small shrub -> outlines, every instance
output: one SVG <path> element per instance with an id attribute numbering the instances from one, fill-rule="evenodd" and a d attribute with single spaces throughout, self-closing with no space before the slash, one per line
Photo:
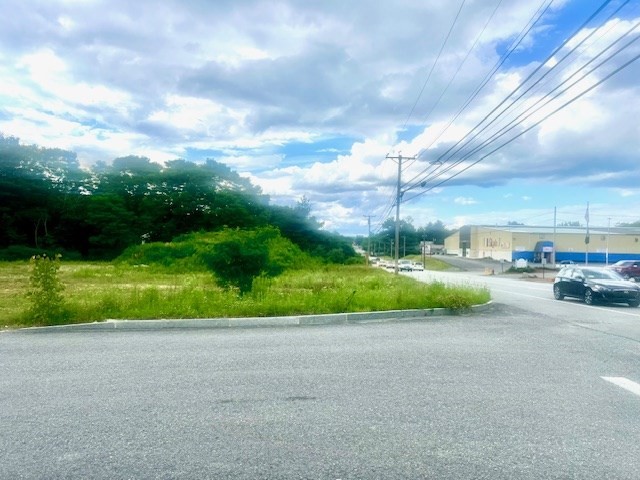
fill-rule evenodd
<path id="1" fill-rule="evenodd" d="M 69 316 L 62 293 L 65 290 L 58 276 L 61 254 L 51 258 L 45 254 L 33 256 L 31 260 L 32 267 L 30 277 L 30 284 L 27 296 L 31 304 L 27 313 L 35 323 L 44 324 L 54 324 L 63 322 L 67 320 Z"/>
<path id="2" fill-rule="evenodd" d="M 230 240 L 214 245 L 211 253 L 207 259 L 207 264 L 215 274 L 221 286 L 225 288 L 237 287 L 242 295 L 251 291 L 253 280 L 260 275 L 266 273 L 268 257 L 268 247 L 261 243 L 247 242 L 240 239 Z"/>

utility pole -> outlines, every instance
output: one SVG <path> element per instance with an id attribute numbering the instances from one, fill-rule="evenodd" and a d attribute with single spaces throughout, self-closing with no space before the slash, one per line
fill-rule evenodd
<path id="1" fill-rule="evenodd" d="M 589 212 L 589 202 L 587 202 L 587 207 L 585 215 L 586 225 L 585 247 L 585 265 L 588 265 L 589 261 L 589 245 L 590 241 L 589 228 L 589 221 L 590 217 Z"/>
<path id="2" fill-rule="evenodd" d="M 372 216 L 370 215 L 365 215 L 364 218 L 367 218 L 368 222 L 368 240 L 367 245 L 368 243 L 367 250 L 367 264 L 369 264 L 369 259 L 371 255 L 371 220 Z"/>
<path id="3" fill-rule="evenodd" d="M 397 275 L 399 271 L 398 265 L 399 251 L 399 239 L 400 217 L 400 204 L 402 199 L 403 193 L 401 189 L 402 185 L 401 186 L 402 164 L 403 158 L 401 154 L 396 157 L 387 155 L 387 158 L 397 161 L 398 168 L 397 173 L 396 205 L 395 228 L 395 236 L 394 271 Z M 412 160 L 416 157 L 407 157 L 408 160 Z"/>
<path id="4" fill-rule="evenodd" d="M 606 266 L 610 265 L 609 264 L 609 245 L 610 229 L 611 217 L 608 217 L 607 239 L 606 244 Z"/>
<path id="5" fill-rule="evenodd" d="M 551 262 L 554 267 L 557 262 L 556 261 L 556 249 L 557 251 L 556 241 L 557 209 L 557 207 L 554 207 L 553 234 L 553 243 L 552 258 Z"/>

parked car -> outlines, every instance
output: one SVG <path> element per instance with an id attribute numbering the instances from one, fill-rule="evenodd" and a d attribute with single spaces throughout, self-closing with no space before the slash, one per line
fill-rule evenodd
<path id="1" fill-rule="evenodd" d="M 610 268 L 618 273 L 622 276 L 627 279 L 640 279 L 640 260 L 622 260 L 617 262 L 609 267 Z"/>
<path id="2" fill-rule="evenodd" d="M 558 268 L 559 269 L 569 265 L 574 265 L 577 263 L 572 260 L 562 260 L 556 264 L 556 268 Z"/>
<path id="3" fill-rule="evenodd" d="M 561 300 L 565 297 L 579 298 L 589 305 L 599 302 L 606 303 L 626 303 L 632 307 L 638 307 L 640 303 L 640 286 L 633 282 L 627 280 L 613 270 L 606 268 L 570 265 L 561 269 L 554 281 L 553 290 L 554 296 L 557 300 Z"/>

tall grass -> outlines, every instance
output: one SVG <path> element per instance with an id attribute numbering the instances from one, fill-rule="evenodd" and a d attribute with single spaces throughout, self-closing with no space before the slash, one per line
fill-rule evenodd
<path id="1" fill-rule="evenodd" d="M 397 276 L 379 269 L 360 266 L 327 266 L 304 270 L 292 270 L 274 278 L 257 277 L 250 293 L 241 297 L 233 290 L 226 290 L 217 286 L 212 275 L 204 271 L 176 272 L 161 266 L 137 267 L 124 264 L 76 262 L 63 262 L 59 272 L 60 281 L 64 284 L 65 303 L 71 324 L 109 319 L 205 318 L 290 315 L 445 307 L 463 309 L 489 300 L 489 292 L 483 288 L 461 285 L 453 287 L 440 283 L 423 284 L 404 276 Z M 28 285 L 29 271 L 27 262 L 0 262 L 0 326 L 11 327 L 48 324 L 30 317 L 24 293 Z"/>

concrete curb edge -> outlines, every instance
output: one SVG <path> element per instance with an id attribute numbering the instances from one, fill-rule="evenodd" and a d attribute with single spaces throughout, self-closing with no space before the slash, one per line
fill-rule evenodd
<path id="1" fill-rule="evenodd" d="M 109 320 L 98 322 L 39 327 L 29 327 L 13 331 L 28 332 L 107 330 L 149 330 L 182 329 L 252 328 L 330 325 L 366 323 L 377 323 L 399 321 L 413 321 L 428 318 L 458 315 L 462 312 L 445 308 L 402 310 L 348 313 L 267 317 L 227 318 L 177 319 L 137 320 Z M 473 306 L 469 309 L 473 313 L 483 311 L 493 303 L 489 303 Z"/>

